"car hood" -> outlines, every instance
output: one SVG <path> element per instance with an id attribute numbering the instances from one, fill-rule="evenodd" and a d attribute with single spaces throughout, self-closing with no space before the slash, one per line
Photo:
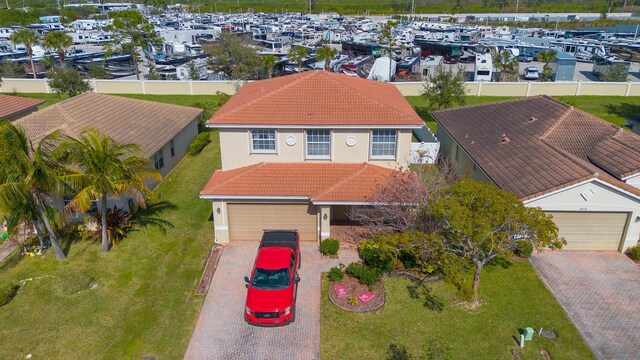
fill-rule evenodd
<path id="1" fill-rule="evenodd" d="M 257 289 L 252 286 L 250 286 L 247 293 L 246 306 L 247 306 L 254 311 L 259 312 L 272 312 L 281 310 L 292 305 L 293 299 L 293 286 L 279 290 L 265 290 Z"/>

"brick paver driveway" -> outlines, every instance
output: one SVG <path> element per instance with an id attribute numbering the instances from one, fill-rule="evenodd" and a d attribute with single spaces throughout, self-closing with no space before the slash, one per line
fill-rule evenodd
<path id="1" fill-rule="evenodd" d="M 186 359 L 318 359 L 320 350 L 320 273 L 341 262 L 347 264 L 357 259 L 355 251 L 340 251 L 340 259 L 322 259 L 316 244 L 302 244 L 302 266 L 299 272 L 301 279 L 298 290 L 296 321 L 286 327 L 264 328 L 251 326 L 244 322 L 243 314 L 246 289 L 243 276 L 250 274 L 258 246 L 257 242 L 239 242 L 226 246 L 222 255 L 185 355 Z"/>
<path id="2" fill-rule="evenodd" d="M 564 309 L 596 356 L 601 359 L 638 359 L 640 352 L 640 313 L 638 306 L 640 299 L 640 267 L 624 255 L 616 252 L 565 252 L 548 252 L 532 256 L 531 262 L 539 275 Z"/>

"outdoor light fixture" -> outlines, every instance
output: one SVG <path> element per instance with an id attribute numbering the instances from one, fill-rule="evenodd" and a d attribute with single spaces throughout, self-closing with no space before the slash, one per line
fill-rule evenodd
<path id="1" fill-rule="evenodd" d="M 327 220 L 328 216 L 326 213 L 323 215 L 323 219 L 326 220 Z"/>
<path id="2" fill-rule="evenodd" d="M 216 211 L 219 215 L 221 213 L 221 209 L 219 206 L 216 210 Z"/>
<path id="3" fill-rule="evenodd" d="M 636 223 L 640 222 L 640 216 L 637 216 L 635 220 Z"/>

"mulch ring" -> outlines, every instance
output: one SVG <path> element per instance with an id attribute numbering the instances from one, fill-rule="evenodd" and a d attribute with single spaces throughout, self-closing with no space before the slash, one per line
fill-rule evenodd
<path id="1" fill-rule="evenodd" d="M 330 283 L 329 290 L 329 298 L 332 303 L 338 307 L 346 311 L 357 312 L 366 312 L 378 310 L 385 304 L 385 290 L 382 281 L 380 281 L 374 285 L 372 293 L 374 294 L 374 298 L 365 303 L 359 300 L 357 305 L 353 305 L 349 304 L 348 299 L 352 296 L 359 296 L 370 289 L 366 285 L 360 284 L 358 280 L 346 275 L 342 281 L 334 283 Z M 343 284 L 349 295 L 341 297 L 337 297 L 335 289 L 335 284 Z"/>

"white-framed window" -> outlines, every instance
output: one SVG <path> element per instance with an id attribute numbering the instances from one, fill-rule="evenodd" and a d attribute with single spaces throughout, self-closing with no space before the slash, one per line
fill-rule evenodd
<path id="1" fill-rule="evenodd" d="M 306 157 L 310 159 L 330 159 L 331 155 L 331 131 L 328 129 L 313 129 L 306 131 Z"/>
<path id="2" fill-rule="evenodd" d="M 397 134 L 396 130 L 382 129 L 384 130 L 372 130 L 371 147 L 371 157 L 381 159 L 395 159 L 396 153 L 396 142 Z"/>
<path id="3" fill-rule="evenodd" d="M 159 170 L 163 168 L 164 166 L 163 153 L 161 148 L 160 150 L 153 155 L 153 159 L 154 167 L 156 170 Z"/>
<path id="4" fill-rule="evenodd" d="M 273 129 L 254 129 L 250 131 L 251 141 L 251 153 L 276 153 L 276 131 Z"/>
<path id="5" fill-rule="evenodd" d="M 170 141 L 170 151 L 171 157 L 174 157 L 175 155 L 175 150 L 174 141 L 172 138 Z"/>

